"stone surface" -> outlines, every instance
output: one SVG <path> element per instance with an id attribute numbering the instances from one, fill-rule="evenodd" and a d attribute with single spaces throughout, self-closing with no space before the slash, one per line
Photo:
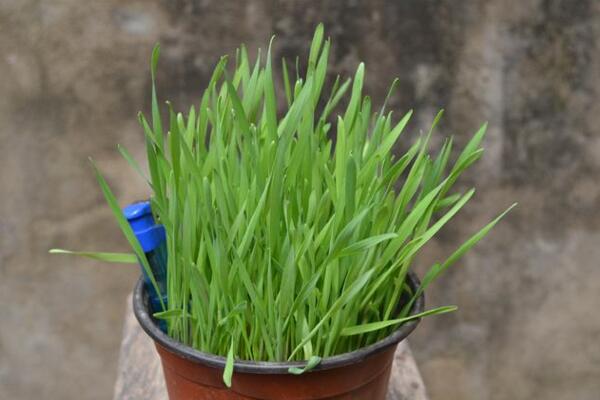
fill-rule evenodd
<path id="1" fill-rule="evenodd" d="M 131 304 L 131 299 L 129 299 L 124 323 L 123 338 L 120 349 L 118 371 L 113 400 L 167 400 L 167 395 L 159 357 L 155 350 L 153 341 L 143 331 L 133 315 Z M 403 341 L 398 346 L 390 378 L 388 400 L 428 400 L 422 379 L 407 342 Z"/>
<path id="2" fill-rule="evenodd" d="M 465 184 L 476 183 L 479 189 L 472 203 L 417 261 L 419 271 L 450 253 L 466 237 L 514 200 L 521 205 L 467 257 L 430 289 L 428 305 L 458 304 L 460 312 L 425 320 L 410 340 L 432 400 L 565 399 L 596 400 L 600 391 L 600 318 L 597 311 L 600 288 L 600 132 L 600 3 L 592 0 L 486 0 L 320 1 L 148 0 L 83 2 L 75 0 L 2 0 L 0 8 L 0 266 L 0 398 L 107 399 L 115 379 L 124 300 L 138 274 L 134 267 L 109 265 L 47 254 L 47 248 L 59 246 L 77 249 L 118 250 L 127 249 L 95 183 L 86 158 L 93 155 L 123 204 L 146 195 L 148 190 L 119 157 L 114 144 L 123 143 L 142 161 L 142 137 L 134 118 L 138 109 L 149 109 L 148 59 L 153 42 L 160 40 L 164 47 L 158 76 L 161 99 L 171 99 L 179 109 L 197 100 L 217 57 L 244 41 L 251 50 L 266 44 L 271 32 L 277 33 L 276 56 L 304 54 L 315 23 L 323 20 L 333 40 L 332 72 L 349 75 L 360 59 L 367 62 L 366 89 L 379 104 L 394 76 L 402 83 L 390 101 L 397 115 L 413 107 L 416 113 L 401 148 L 428 126 L 439 107 L 447 109 L 436 140 L 451 133 L 460 144 L 486 119 L 490 124 L 484 159 L 465 177 Z"/>

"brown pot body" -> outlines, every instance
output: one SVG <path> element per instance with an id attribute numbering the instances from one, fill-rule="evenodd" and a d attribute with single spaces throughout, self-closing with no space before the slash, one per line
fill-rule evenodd
<path id="1" fill-rule="evenodd" d="M 301 375 L 283 374 L 263 374 L 236 372 L 233 375 L 231 388 L 227 388 L 223 383 L 223 370 L 208 366 L 188 360 L 170 352 L 159 344 L 155 344 L 161 358 L 170 400 L 245 400 L 250 399 L 273 400 L 315 400 L 320 399 L 351 400 L 385 400 L 396 345 L 369 356 L 361 362 L 331 369 L 308 372 Z"/>
<path id="2" fill-rule="evenodd" d="M 161 330 L 149 311 L 148 297 L 142 277 L 134 290 L 133 301 L 134 312 L 141 326 L 154 341 L 162 363 L 167 388 L 170 400 L 307 400 L 334 399 L 343 400 L 385 400 L 395 350 L 399 342 L 405 339 L 415 328 L 420 320 L 416 319 L 403 324 L 394 332 L 382 340 L 351 352 L 324 358 L 313 370 L 300 375 L 288 374 L 289 367 L 302 367 L 304 362 L 270 362 L 235 360 L 231 388 L 226 387 L 223 382 L 223 372 L 227 360 L 223 357 L 201 352 L 172 339 Z M 414 303 L 410 313 L 415 315 L 424 311 L 424 296 L 421 295 Z M 407 276 L 407 282 L 412 292 L 416 291 L 421 282 L 410 272 Z"/>

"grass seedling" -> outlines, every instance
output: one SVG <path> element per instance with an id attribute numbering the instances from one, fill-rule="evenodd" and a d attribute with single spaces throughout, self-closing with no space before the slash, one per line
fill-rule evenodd
<path id="1" fill-rule="evenodd" d="M 452 311 L 456 307 L 441 307 L 410 316 L 412 302 L 441 274 L 482 238 L 506 212 L 471 237 L 446 260 L 431 267 L 417 292 L 409 294 L 405 280 L 414 260 L 424 246 L 465 206 L 475 191 L 453 192 L 453 186 L 461 174 L 481 157 L 485 125 L 471 138 L 454 163 L 449 163 L 454 143 L 448 139 L 436 155 L 429 152 L 430 136 L 441 116 L 440 111 L 428 133 L 419 138 L 405 153 L 395 156 L 392 150 L 409 124 L 411 111 L 398 120 L 385 107 L 373 112 L 371 99 L 363 94 L 364 64 L 359 65 L 353 80 L 336 80 L 328 94 L 323 93 L 330 49 L 321 25 L 316 29 L 304 75 L 297 71 L 294 79 L 284 60 L 281 86 L 286 93 L 276 93 L 270 45 L 265 59 L 259 55 L 252 65 L 244 46 L 237 53 L 232 70 L 226 56 L 219 61 L 197 108 L 192 107 L 187 114 L 177 113 L 167 102 L 168 120 L 163 122 L 154 83 L 160 48 L 156 46 L 151 58 L 152 92 L 151 120 L 139 114 L 146 142 L 152 210 L 167 230 L 168 264 L 168 308 L 155 315 L 168 321 L 168 335 L 197 349 L 228 358 L 223 380 L 230 385 L 234 359 L 270 361 L 307 360 L 306 368 L 289 371 L 298 374 L 317 365 L 321 358 L 355 350 L 381 339 L 407 320 Z M 98 173 L 102 189 L 130 243 L 132 239 L 111 191 Z M 131 262 L 133 255 L 83 253 L 104 260 Z M 126 149 L 119 149 L 124 158 L 147 180 Z M 398 301 L 404 292 L 410 300 L 398 308 Z M 132 243 L 138 259 L 145 260 L 136 243 Z M 285 101 L 285 109 L 279 113 L 277 98 Z"/>

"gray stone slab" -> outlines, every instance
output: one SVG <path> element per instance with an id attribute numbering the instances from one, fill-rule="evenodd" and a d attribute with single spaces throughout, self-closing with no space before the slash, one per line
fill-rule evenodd
<path id="1" fill-rule="evenodd" d="M 145 334 L 137 322 L 132 312 L 130 299 L 128 303 L 120 352 L 117 378 L 114 391 L 114 400 L 167 400 L 166 390 L 159 359 L 151 339 Z M 389 389 L 388 400 L 427 400 L 425 389 L 420 373 L 413 358 L 408 345 L 405 341 L 398 346 L 393 366 Z"/>

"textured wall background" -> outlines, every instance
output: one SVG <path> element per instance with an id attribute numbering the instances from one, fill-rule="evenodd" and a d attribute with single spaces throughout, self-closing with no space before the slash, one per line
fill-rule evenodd
<path id="1" fill-rule="evenodd" d="M 490 124 L 484 159 L 468 176 L 479 188 L 475 201 L 430 248 L 421 266 L 447 255 L 461 240 L 514 200 L 521 204 L 479 247 L 432 289 L 427 302 L 432 305 L 455 303 L 462 309 L 456 314 L 426 320 L 411 340 L 432 399 L 597 399 L 600 392 L 600 267 L 600 100 L 600 3 L 592 0 L 354 1 L 304 1 L 150 0 L 145 1 L 1 0 L 0 4 L 0 335 L 0 397 L 10 399 L 107 399 L 112 393 L 125 297 L 137 275 L 136 269 L 45 254 L 54 245 L 80 249 L 121 250 L 126 248 L 96 185 L 85 157 L 93 155 L 123 203 L 145 196 L 147 190 L 116 153 L 116 142 L 134 149 L 142 144 L 135 113 L 149 106 L 148 60 L 153 42 L 160 40 L 164 47 L 159 71 L 160 95 L 183 107 L 197 99 L 217 58 L 244 41 L 252 49 L 266 44 L 272 31 L 277 34 L 276 56 L 304 54 L 315 24 L 323 20 L 334 43 L 332 71 L 350 75 L 360 59 L 367 62 L 367 90 L 380 102 L 393 76 L 402 80 L 391 105 L 400 112 L 415 108 L 412 132 L 427 128 L 439 107 L 447 110 L 438 136 L 453 134 L 461 144 L 486 119 Z"/>

